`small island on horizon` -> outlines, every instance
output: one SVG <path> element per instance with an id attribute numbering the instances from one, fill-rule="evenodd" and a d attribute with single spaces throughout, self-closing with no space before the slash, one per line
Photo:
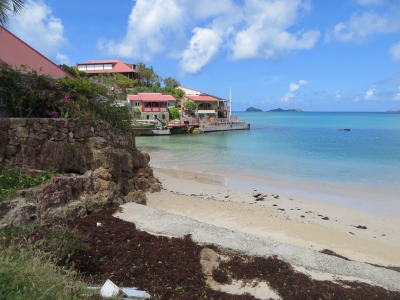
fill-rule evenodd
<path id="1" fill-rule="evenodd" d="M 400 113 L 400 109 L 398 110 L 389 110 L 386 112 L 391 113 Z"/>
<path id="2" fill-rule="evenodd" d="M 286 109 L 276 108 L 278 109 L 273 109 L 266 112 L 303 112 L 302 110 L 298 108 L 292 109 L 288 109 L 284 110 Z"/>
<path id="3" fill-rule="evenodd" d="M 246 109 L 246 112 L 264 112 L 262 110 L 257 108 L 251 107 L 250 107 Z"/>

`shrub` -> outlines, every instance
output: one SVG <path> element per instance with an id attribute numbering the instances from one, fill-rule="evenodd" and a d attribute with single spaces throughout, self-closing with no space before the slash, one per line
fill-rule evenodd
<path id="1" fill-rule="evenodd" d="M 169 109 L 170 119 L 178 119 L 180 118 L 179 111 L 176 107 L 173 107 Z"/>
<path id="2" fill-rule="evenodd" d="M 198 105 L 194 102 L 189 100 L 189 101 L 184 102 L 183 107 L 184 105 L 185 110 L 190 110 L 195 111 L 198 107 Z"/>
<path id="3" fill-rule="evenodd" d="M 116 106 L 114 100 L 106 97 L 107 91 L 107 87 L 92 82 L 86 77 L 79 77 L 75 79 L 69 77 L 65 77 L 60 79 L 54 79 L 46 75 L 40 75 L 35 71 L 30 71 L 26 72 L 26 66 L 21 66 L 21 68 L 15 70 L 6 65 L 0 66 L 0 108 L 7 108 L 14 116 L 24 118 L 34 117 L 69 118 L 78 118 L 85 117 L 107 122 L 114 126 L 124 130 L 128 130 L 130 122 L 130 115 L 127 108 Z"/>
<path id="4" fill-rule="evenodd" d="M 49 179 L 59 173 L 55 170 L 41 173 L 33 175 L 27 173 L 25 169 L 16 167 L 9 164 L 0 165 L 0 201 L 8 200 L 14 198 L 17 190 L 38 186 L 42 184 Z"/>

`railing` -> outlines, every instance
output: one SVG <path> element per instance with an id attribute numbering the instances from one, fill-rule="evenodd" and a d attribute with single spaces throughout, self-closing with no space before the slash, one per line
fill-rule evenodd
<path id="1" fill-rule="evenodd" d="M 142 110 L 142 112 L 167 112 L 168 110 L 167 108 L 163 108 L 155 107 L 151 108 L 147 107 L 144 107 Z"/>

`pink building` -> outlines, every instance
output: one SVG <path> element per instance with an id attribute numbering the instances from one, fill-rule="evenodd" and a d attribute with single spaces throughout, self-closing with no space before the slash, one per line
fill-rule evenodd
<path id="1" fill-rule="evenodd" d="M 169 119 L 169 108 L 175 106 L 176 101 L 174 97 L 170 95 L 164 95 L 160 93 L 138 93 L 138 95 L 128 95 L 127 100 L 130 104 L 133 111 L 136 107 L 140 109 L 142 119 L 154 119 L 154 116 L 156 116 L 160 119 L 168 121 Z"/>

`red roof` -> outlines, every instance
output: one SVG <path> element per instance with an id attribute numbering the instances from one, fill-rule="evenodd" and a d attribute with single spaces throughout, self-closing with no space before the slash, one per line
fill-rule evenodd
<path id="1" fill-rule="evenodd" d="M 5 63 L 14 68 L 19 67 L 22 65 L 27 65 L 27 71 L 36 70 L 40 74 L 49 75 L 56 78 L 61 78 L 67 76 L 72 78 L 74 77 L 58 66 L 53 62 L 37 51 L 3 27 L 0 26 L 0 62 Z"/>
<path id="2" fill-rule="evenodd" d="M 164 95 L 160 93 L 138 93 L 138 95 L 128 95 L 128 100 L 130 101 L 134 101 L 153 102 L 158 102 L 175 101 L 175 99 L 173 96 L 169 95 Z"/>
<path id="3" fill-rule="evenodd" d="M 141 101 L 140 97 L 137 95 L 128 95 L 128 100 L 131 101 Z"/>
<path id="4" fill-rule="evenodd" d="M 219 101 L 219 100 L 213 97 L 205 95 L 193 96 L 195 95 L 186 95 L 184 96 L 193 101 Z"/>
<path id="5" fill-rule="evenodd" d="M 119 60 L 90 60 L 83 63 L 78 64 L 78 66 L 82 65 L 109 64 L 113 64 L 113 65 L 112 69 L 106 70 L 82 70 L 85 72 L 89 74 L 108 73 L 135 73 L 136 71 L 130 66 L 128 65 L 134 65 L 132 64 L 126 64 Z"/>

